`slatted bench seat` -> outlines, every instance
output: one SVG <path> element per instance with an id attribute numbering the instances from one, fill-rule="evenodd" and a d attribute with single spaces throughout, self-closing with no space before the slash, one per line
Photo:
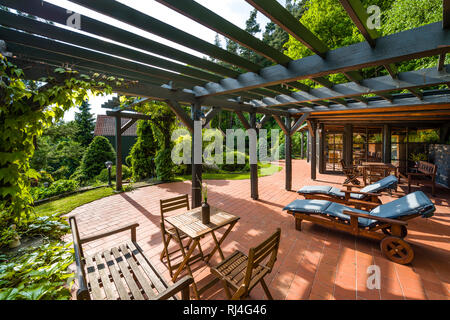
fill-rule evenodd
<path id="1" fill-rule="evenodd" d="M 137 223 L 128 225 L 116 230 L 80 239 L 75 217 L 70 217 L 69 220 L 72 232 L 77 270 L 78 289 L 75 296 L 80 300 L 153 300 L 176 299 L 176 294 L 181 293 L 181 299 L 189 299 L 189 287 L 193 281 L 192 277 L 186 277 L 169 286 L 167 283 L 145 256 L 136 241 L 136 233 Z M 82 245 L 89 242 L 117 233 L 131 230 L 131 239 L 110 249 L 87 256 L 83 254 Z"/>

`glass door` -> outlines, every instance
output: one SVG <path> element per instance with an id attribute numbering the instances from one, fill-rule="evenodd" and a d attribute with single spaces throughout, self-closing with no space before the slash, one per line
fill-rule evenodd
<path id="1" fill-rule="evenodd" d="M 343 159 L 343 133 L 339 133 L 327 132 L 324 143 L 324 151 L 325 171 L 332 172 L 338 172 L 343 171 L 339 160 Z"/>

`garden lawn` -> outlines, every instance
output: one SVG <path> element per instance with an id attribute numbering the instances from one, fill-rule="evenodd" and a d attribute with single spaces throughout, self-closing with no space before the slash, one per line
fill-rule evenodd
<path id="1" fill-rule="evenodd" d="M 202 173 L 202 179 L 207 180 L 237 180 L 250 179 L 250 172 L 236 173 L 226 172 L 228 173 Z M 258 169 L 258 177 L 268 176 L 280 171 L 282 167 L 274 165 L 266 164 L 262 164 L 260 169 Z M 174 181 L 183 181 L 192 179 L 191 175 L 184 175 L 175 178 Z"/>
<path id="2" fill-rule="evenodd" d="M 35 213 L 38 215 L 47 215 L 52 214 L 57 212 L 62 215 L 70 212 L 74 209 L 80 206 L 98 199 L 106 197 L 114 194 L 113 188 L 108 187 L 100 188 L 73 195 L 60 199 L 43 204 L 35 207 Z"/>

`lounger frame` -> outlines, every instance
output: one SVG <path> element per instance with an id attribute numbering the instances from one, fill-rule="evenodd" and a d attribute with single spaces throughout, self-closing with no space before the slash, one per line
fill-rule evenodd
<path id="1" fill-rule="evenodd" d="M 411 262 L 414 256 L 414 252 L 408 243 L 402 239 L 407 235 L 406 221 L 420 216 L 420 214 L 415 214 L 404 216 L 394 219 L 379 217 L 345 210 L 343 213 L 350 216 L 350 221 L 339 218 L 335 216 L 325 214 L 300 212 L 288 210 L 287 212 L 293 215 L 295 219 L 295 229 L 301 231 L 301 225 L 303 220 L 310 221 L 314 223 L 332 228 L 338 230 L 349 233 L 356 236 L 361 236 L 381 241 L 380 245 L 383 253 L 391 260 L 400 264 L 406 264 Z M 358 218 L 366 218 L 379 221 L 375 226 L 363 227 L 358 224 Z"/>

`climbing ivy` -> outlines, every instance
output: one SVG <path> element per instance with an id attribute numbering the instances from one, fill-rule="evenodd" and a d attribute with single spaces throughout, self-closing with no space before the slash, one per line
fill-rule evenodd
<path id="1" fill-rule="evenodd" d="M 36 137 L 42 134 L 43 129 L 62 118 L 65 111 L 82 103 L 87 98 L 89 91 L 95 95 L 107 93 L 111 93 L 111 88 L 107 83 L 116 80 L 96 74 L 89 76 L 67 68 L 56 68 L 53 76 L 46 77 L 31 81 L 25 79 L 24 71 L 9 61 L 0 54 L 0 125 L 2 132 L 0 136 L 0 214 L 3 220 L 11 220 L 11 223 L 20 223 L 21 217 L 27 217 L 31 212 L 32 198 L 30 192 L 30 178 L 36 178 L 40 175 L 30 168 L 29 161 L 35 151 L 34 141 Z M 118 79 L 115 84 L 120 85 Z"/>

